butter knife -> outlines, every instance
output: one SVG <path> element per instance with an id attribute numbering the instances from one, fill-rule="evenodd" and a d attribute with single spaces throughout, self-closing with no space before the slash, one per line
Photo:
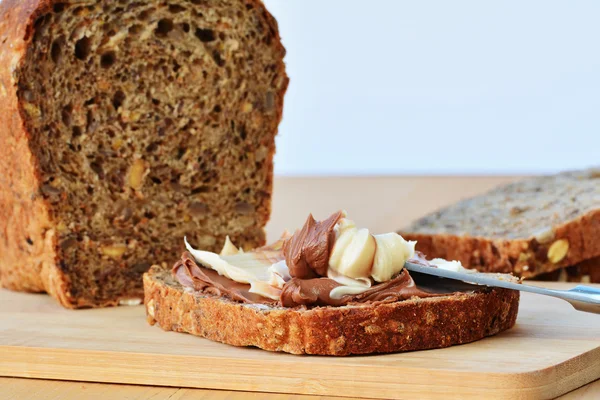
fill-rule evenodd
<path id="1" fill-rule="evenodd" d="M 431 275 L 471 283 L 493 287 L 497 287 L 556 297 L 567 301 L 577 310 L 591 313 L 600 314 L 600 289 L 583 285 L 579 285 L 569 290 L 557 290 L 533 286 L 517 283 L 495 278 L 495 274 L 487 274 L 472 272 L 468 273 L 449 270 L 433 267 L 429 267 L 409 262 L 406 262 L 405 267 L 408 271 Z"/>

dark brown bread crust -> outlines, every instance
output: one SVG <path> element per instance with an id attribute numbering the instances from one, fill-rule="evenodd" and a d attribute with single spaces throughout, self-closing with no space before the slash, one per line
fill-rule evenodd
<path id="1" fill-rule="evenodd" d="M 5 0 L 0 3 L 0 285 L 10 289 L 34 292 L 48 292 L 66 307 L 74 308 L 118 305 L 121 300 L 142 299 L 143 293 L 140 267 L 146 264 L 132 258 L 111 260 L 105 256 L 99 263 L 75 262 L 76 256 L 67 263 L 66 244 L 72 243 L 74 239 L 66 237 L 57 220 L 63 198 L 53 201 L 43 191 L 49 175 L 44 171 L 40 151 L 43 146 L 27 124 L 31 116 L 23 100 L 24 94 L 22 73 L 26 68 L 40 16 L 48 12 L 57 12 L 70 3 L 56 0 Z M 265 238 L 263 228 L 270 215 L 275 129 L 282 116 L 283 98 L 287 85 L 283 61 L 284 49 L 280 41 L 276 21 L 266 10 L 260 0 L 231 0 L 253 10 L 261 27 L 272 34 L 269 43 L 275 55 L 270 69 L 284 79 L 281 89 L 268 100 L 273 107 L 267 117 L 256 116 L 256 123 L 261 126 L 264 133 L 260 140 L 264 151 L 259 157 L 265 161 L 257 168 L 260 183 L 254 205 L 241 201 L 235 206 L 239 216 L 252 221 L 252 226 L 234 233 L 236 243 L 246 248 L 253 248 L 264 244 Z M 222 244 L 225 233 L 211 230 L 208 245 L 196 240 L 196 245 L 215 250 Z M 117 274 L 125 280 L 124 289 L 104 292 L 106 285 L 101 281 Z M 211 223 L 225 229 L 228 222 L 215 217 Z M 157 236 L 170 240 L 168 247 L 176 241 L 165 232 Z M 93 266 L 87 264 L 94 264 L 95 271 L 86 271 L 87 276 L 84 280 L 80 271 Z M 249 177 L 241 176 L 237 182 L 243 182 Z M 90 281 L 96 286 L 88 291 Z M 101 243 L 93 250 L 97 253 Z M 254 133 L 249 131 L 248 136 L 253 137 Z M 181 237 L 177 237 L 177 243 L 181 243 Z M 106 268 L 103 262 L 111 265 Z"/>
<path id="2" fill-rule="evenodd" d="M 499 187 L 486 194 L 465 200 L 421 218 L 408 227 L 399 232 L 405 239 L 417 241 L 417 249 L 429 256 L 461 261 L 463 266 L 485 272 L 514 273 L 524 278 L 528 278 L 577 264 L 600 255 L 600 205 L 597 201 L 600 195 L 600 174 L 596 169 L 564 173 L 555 176 L 534 178 Z M 567 253 L 559 251 L 553 253 L 549 250 L 558 242 L 555 249 L 567 243 Z M 514 232 L 509 228 L 514 224 Z"/>
<path id="3" fill-rule="evenodd" d="M 321 307 L 309 309 L 272 308 L 236 303 L 223 298 L 207 296 L 187 291 L 167 272 L 154 266 L 144 277 L 145 301 L 148 322 L 152 325 L 157 323 L 162 329 L 188 333 L 236 346 L 255 346 L 266 350 L 302 354 L 335 355 L 382 353 L 438 348 L 471 342 L 510 328 L 515 324 L 518 310 L 519 292 L 501 289 L 492 289 L 443 297 L 409 300 L 400 302 L 338 307 Z"/>
<path id="4" fill-rule="evenodd" d="M 32 38 L 33 22 L 41 12 L 50 7 L 51 0 L 4 0 L 0 5 L 0 217 L 2 228 L 2 237 L 0 241 L 0 282 L 3 286 L 11 289 L 35 292 L 46 291 L 58 298 L 61 303 L 68 303 L 64 297 L 67 279 L 56 265 L 56 236 L 50 219 L 48 202 L 36 193 L 40 183 L 40 173 L 36 160 L 29 147 L 30 136 L 24 125 L 24 118 L 20 111 L 16 87 L 17 83 L 14 74 L 27 49 L 28 44 Z"/>

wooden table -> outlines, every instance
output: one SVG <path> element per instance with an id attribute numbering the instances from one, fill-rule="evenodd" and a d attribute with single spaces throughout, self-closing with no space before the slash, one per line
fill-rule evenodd
<path id="1" fill-rule="evenodd" d="M 499 184 L 513 181 L 515 177 L 391 177 L 365 178 L 348 177 L 344 178 L 279 178 L 275 180 L 275 188 L 272 219 L 267 228 L 269 240 L 277 238 L 284 229 L 294 229 L 301 226 L 310 211 L 318 218 L 322 218 L 341 208 L 345 209 L 358 225 L 366 227 L 377 233 L 396 230 L 421 215 L 456 200 L 483 192 Z M 34 398 L 39 399 L 116 399 L 120 398 L 165 400 L 188 399 L 263 399 L 270 400 L 293 399 L 313 399 L 318 397 L 308 396 L 203 390 L 197 389 L 173 388 L 24 379 L 0 378 L 0 399 Z M 587 399 L 600 398 L 600 380 L 565 395 L 561 399 Z"/>

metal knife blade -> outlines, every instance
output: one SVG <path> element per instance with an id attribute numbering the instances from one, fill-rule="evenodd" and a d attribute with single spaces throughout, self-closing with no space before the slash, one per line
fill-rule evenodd
<path id="1" fill-rule="evenodd" d="M 497 274 L 470 272 L 460 272 L 433 267 L 429 267 L 409 262 L 406 262 L 405 268 L 410 271 L 471 283 L 493 287 L 497 287 L 528 292 L 555 297 L 568 301 L 576 310 L 600 314 L 600 289 L 588 286 L 580 285 L 568 290 L 557 290 L 528 285 L 522 284 L 500 279 L 503 274 Z"/>

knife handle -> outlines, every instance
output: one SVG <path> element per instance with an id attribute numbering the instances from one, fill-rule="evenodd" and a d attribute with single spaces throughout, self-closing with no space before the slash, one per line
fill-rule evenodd
<path id="1" fill-rule="evenodd" d="M 569 290 L 565 291 L 565 294 L 570 293 L 576 295 L 576 298 L 570 297 L 562 297 L 567 300 L 576 310 L 593 313 L 600 314 L 600 289 L 583 285 L 579 285 Z"/>

